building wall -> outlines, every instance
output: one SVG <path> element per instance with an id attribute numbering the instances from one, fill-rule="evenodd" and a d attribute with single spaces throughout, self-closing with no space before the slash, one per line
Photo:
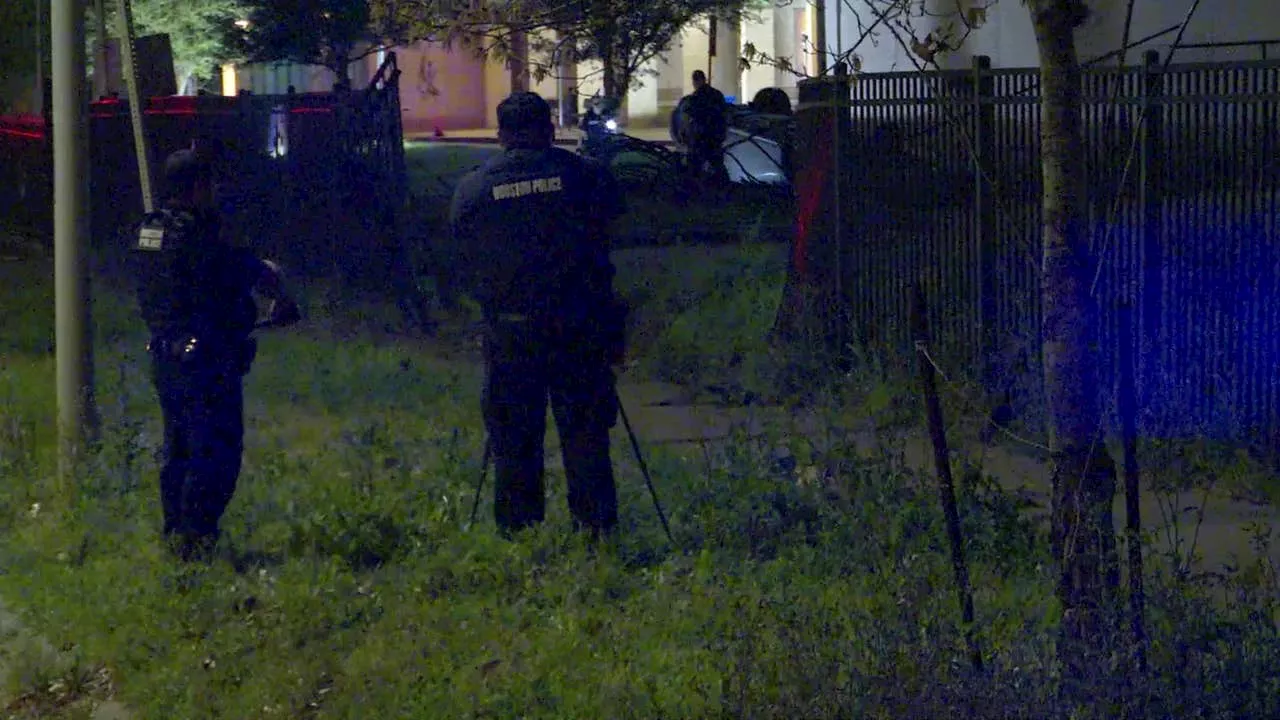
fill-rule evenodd
<path id="1" fill-rule="evenodd" d="M 291 85 L 299 93 L 331 91 L 336 82 L 336 77 L 332 71 L 322 67 L 281 62 L 233 66 L 223 66 L 223 95 L 246 90 L 255 94 L 285 94 Z M 369 82 L 378 66 L 378 54 L 374 54 L 352 63 L 347 74 L 354 87 L 363 87 Z M 405 68 L 403 58 L 400 58 L 401 68 Z"/>
<path id="2" fill-rule="evenodd" d="M 658 115 L 658 91 L 656 78 L 650 77 L 644 77 L 637 82 L 628 93 L 624 103 L 626 121 L 631 124 L 653 125 Z"/>
<path id="3" fill-rule="evenodd" d="M 794 94 L 798 75 L 765 64 L 743 74 L 737 65 L 745 41 L 773 56 L 790 58 L 800 71 L 813 74 L 812 57 L 803 51 L 803 37 L 811 31 L 810 10 L 797 4 L 767 10 L 760 23 L 748 23 L 736 31 L 723 22 L 717 27 L 718 51 L 714 61 L 708 54 L 707 22 L 700 22 L 688 28 L 665 56 L 652 60 L 630 93 L 624 108 L 624 120 L 633 127 L 665 126 L 680 97 L 692 91 L 689 76 L 695 68 L 710 72 L 713 84 L 742 103 L 764 87 L 781 87 Z M 423 72 L 419 50 L 401 49 L 402 89 L 406 110 L 406 131 L 427 132 L 433 128 L 424 117 L 450 118 L 444 131 L 468 118 L 472 123 L 469 128 L 495 128 L 497 106 L 511 91 L 510 72 L 504 61 L 461 60 L 469 51 L 458 47 L 447 53 L 439 47 L 431 54 L 437 86 L 449 68 L 451 89 L 430 100 L 413 89 Z M 586 62 L 577 67 L 578 112 L 585 109 L 585 101 L 603 89 L 599 62 Z M 531 79 L 531 89 L 554 104 L 558 102 L 559 89 L 554 73 L 541 80 Z"/>
<path id="4" fill-rule="evenodd" d="M 1275 0 L 1218 0 L 1213 3 L 1204 3 L 1189 24 L 1183 42 L 1187 44 L 1248 41 L 1253 40 L 1280 40 L 1280 9 Z M 1185 3 L 1159 2 L 1155 0 L 1139 0 L 1135 8 L 1133 37 L 1138 38 L 1181 23 L 1186 12 Z M 1174 62 L 1218 62 L 1256 60 L 1261 59 L 1261 51 L 1255 47 L 1245 48 L 1184 49 L 1176 51 Z M 1166 55 L 1175 35 L 1170 34 L 1138 50 L 1155 49 Z M 1267 58 L 1280 58 L 1280 44 L 1268 47 Z M 1117 30 L 1114 35 L 1118 38 L 1122 31 Z"/>
<path id="5" fill-rule="evenodd" d="M 335 77 L 332 72 L 322 67 L 284 63 L 269 63 L 237 66 L 234 70 L 234 88 L 237 92 L 244 91 L 264 95 L 284 95 L 291 85 L 299 93 L 331 91 L 335 82 Z M 224 93 L 231 88 L 229 82 L 224 89 Z"/>
<path id="6" fill-rule="evenodd" d="M 677 80 L 678 87 L 682 89 L 682 94 L 686 94 L 692 91 L 690 77 L 693 71 L 700 69 L 706 72 L 712 71 L 709 53 L 709 38 L 705 24 L 686 28 L 678 42 L 679 52 L 682 59 L 684 73 Z"/>
<path id="7" fill-rule="evenodd" d="M 763 12 L 758 22 L 744 23 L 741 35 L 742 42 L 744 47 L 749 44 L 757 50 L 771 55 L 776 43 L 775 33 L 778 23 L 776 12 Z M 763 88 L 778 85 L 777 70 L 770 64 L 756 64 L 742 74 L 741 87 L 741 94 L 744 101 L 749 101 L 754 94 Z"/>
<path id="8" fill-rule="evenodd" d="M 971 33 L 962 49 L 942 59 L 942 67 L 968 67 L 976 55 L 988 55 L 997 68 L 1035 67 L 1040 63 L 1029 11 L 1023 2 L 982 0 L 976 4 L 988 6 L 986 23 Z M 1183 44 L 1280 39 L 1280 12 L 1276 11 L 1276 0 L 1223 0 L 1202 6 L 1189 24 L 1183 38 Z M 1076 32 L 1078 53 L 1085 62 L 1121 48 L 1127 0 L 1089 0 L 1091 16 Z M 1130 37 L 1133 41 L 1181 24 L 1188 9 L 1187 3 L 1168 0 L 1136 0 Z M 886 30 L 856 48 L 864 72 L 908 71 L 916 67 L 894 36 Z M 827 3 L 827 39 L 829 46 L 850 48 L 859 36 L 858 19 L 842 2 Z M 1260 59 L 1260 52 L 1254 48 L 1180 49 L 1174 62 L 1207 62 Z M 919 38 L 948 22 L 960 24 L 955 0 L 931 0 L 930 17 L 917 19 Z M 1170 34 L 1130 50 L 1129 60 L 1136 63 L 1144 50 L 1152 49 L 1167 53 L 1175 35 Z M 959 0 L 963 8 L 973 4 L 975 0 Z M 1273 56 L 1280 55 L 1280 46 L 1273 46 Z M 867 0 L 849 0 L 856 5 Z"/>
<path id="9" fill-rule="evenodd" d="M 397 49 L 397 59 L 401 72 L 400 91 L 405 133 L 429 133 L 438 128 L 443 131 L 482 127 L 486 120 L 486 97 L 484 92 L 476 92 L 486 86 L 485 62 L 468 51 L 451 51 L 436 43 L 421 43 L 415 46 Z"/>

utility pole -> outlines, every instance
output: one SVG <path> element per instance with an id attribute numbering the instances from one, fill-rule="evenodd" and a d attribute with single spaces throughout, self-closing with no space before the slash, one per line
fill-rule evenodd
<path id="1" fill-rule="evenodd" d="M 90 316 L 89 274 L 85 256 L 89 225 L 88 100 L 86 92 L 85 6 L 82 0 L 52 0 L 50 16 L 54 177 L 55 301 L 57 392 L 59 431 L 59 475 L 68 479 L 96 429 L 93 383 L 93 356 Z"/>

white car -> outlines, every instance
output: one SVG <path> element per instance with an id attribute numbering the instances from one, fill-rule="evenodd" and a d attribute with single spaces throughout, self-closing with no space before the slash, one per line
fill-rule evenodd
<path id="1" fill-rule="evenodd" d="M 784 116 L 751 115 L 732 119 L 724 144 L 724 162 L 730 180 L 735 183 L 755 183 L 773 185 L 786 185 L 790 184 L 785 144 L 792 118 Z"/>
<path id="2" fill-rule="evenodd" d="M 735 183 L 785 186 L 790 184 L 788 150 L 794 130 L 794 117 L 788 114 L 766 114 L 755 112 L 747 105 L 726 106 L 728 130 L 724 145 L 724 162 L 730 180 Z M 673 115 L 671 123 L 671 137 L 678 143 L 677 111 Z"/>

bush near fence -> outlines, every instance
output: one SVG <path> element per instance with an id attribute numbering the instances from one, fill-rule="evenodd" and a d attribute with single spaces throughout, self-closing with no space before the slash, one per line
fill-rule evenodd
<path id="1" fill-rule="evenodd" d="M 1273 301 L 1280 286 L 1280 227 L 1277 223 L 1280 181 L 1280 61 L 1168 66 L 1150 54 L 1142 67 L 1086 69 L 1082 86 L 1086 188 L 1085 232 L 1099 261 L 1092 287 L 1100 307 L 1104 389 L 1114 387 L 1120 305 L 1130 302 L 1138 319 L 1135 337 L 1144 432 L 1157 436 L 1204 434 L 1247 440 L 1270 438 L 1280 432 L 1280 310 Z M 957 373 L 973 368 L 996 398 L 1010 398 L 1028 426 L 1038 426 L 1042 394 L 1039 369 L 1041 201 L 1038 69 L 993 70 L 979 57 L 973 70 L 859 75 L 851 83 L 852 128 L 844 156 L 847 187 L 842 205 L 850 211 L 841 250 L 848 296 L 863 343 L 909 349 L 909 287 L 922 280 L 934 307 L 935 357 Z"/>

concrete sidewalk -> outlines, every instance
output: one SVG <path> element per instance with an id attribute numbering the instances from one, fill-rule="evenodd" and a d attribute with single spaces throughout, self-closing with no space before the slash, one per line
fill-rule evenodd
<path id="1" fill-rule="evenodd" d="M 1256 556 L 1253 541 L 1256 531 L 1272 537 L 1269 558 L 1280 565 L 1280 511 L 1269 505 L 1261 505 L 1231 497 L 1224 491 L 1213 492 L 1206 498 L 1200 491 L 1181 494 L 1175 501 L 1145 490 L 1146 476 L 1139 502 L 1144 532 L 1154 534 L 1154 551 L 1167 551 L 1177 542 L 1185 554 L 1193 543 L 1199 558 L 1194 567 L 1203 571 L 1217 571 Z M 685 389 L 659 383 L 628 383 L 624 377 L 619 384 L 620 395 L 637 434 L 645 447 L 688 445 L 693 457 L 700 457 L 702 443 L 728 442 L 735 431 L 762 438 L 768 430 L 801 434 L 819 442 L 828 432 L 817 416 L 794 418 L 778 407 L 740 408 L 692 404 Z M 1052 488 L 1048 459 L 1042 450 L 999 438 L 989 446 L 956 433 L 948 439 L 953 457 L 968 458 L 1002 487 L 1033 503 L 1030 513 L 1047 515 L 1051 508 Z M 873 462 L 892 459 L 891 465 L 915 472 L 932 483 L 936 476 L 932 444 L 923 430 L 879 431 L 871 419 L 851 430 L 848 439 L 862 456 Z M 1126 523 L 1123 483 L 1121 478 L 1113 507 L 1116 530 L 1121 533 Z"/>

